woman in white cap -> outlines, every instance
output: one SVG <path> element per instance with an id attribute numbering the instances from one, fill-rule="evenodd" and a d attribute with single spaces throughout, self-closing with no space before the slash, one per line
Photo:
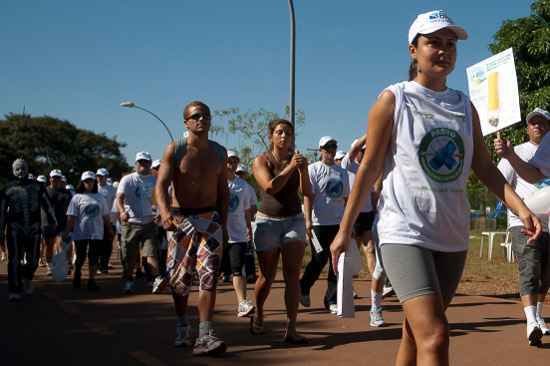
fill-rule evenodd
<path id="1" fill-rule="evenodd" d="M 451 21 L 443 11 L 437 10 L 419 15 L 410 27 L 408 40 L 411 59 L 410 80 L 389 86 L 381 94 L 369 113 L 367 147 L 339 231 L 331 247 L 334 263 L 350 242 L 353 224 L 361 207 L 377 178 L 382 174 L 383 186 L 378 207 L 379 213 L 376 225 L 384 268 L 403 307 L 405 315 L 401 342 L 395 365 L 448 365 L 449 332 L 445 311 L 453 297 L 464 267 L 469 239 L 469 206 L 466 194 L 466 182 L 472 169 L 479 179 L 521 218 L 531 241 L 540 235 L 541 223 L 506 182 L 491 160 L 483 140 L 478 115 L 467 96 L 460 92 L 447 87 L 447 77 L 455 67 L 457 39 L 467 39 L 467 33 Z"/>
<path id="2" fill-rule="evenodd" d="M 87 256 L 89 263 L 89 278 L 87 284 L 88 291 L 95 291 L 100 290 L 95 281 L 95 276 L 97 268 L 99 256 L 101 254 L 102 242 L 104 235 L 109 238 L 113 237 L 112 226 L 111 228 L 108 206 L 102 194 L 98 193 L 98 185 L 96 180 L 96 176 L 92 171 L 87 171 L 81 174 L 81 179 L 76 189 L 76 193 L 71 200 L 67 212 L 67 226 L 63 236 L 66 239 L 72 231 L 71 239 L 74 240 L 76 251 L 76 257 L 73 281 L 73 288 L 81 288 L 81 270 Z"/>

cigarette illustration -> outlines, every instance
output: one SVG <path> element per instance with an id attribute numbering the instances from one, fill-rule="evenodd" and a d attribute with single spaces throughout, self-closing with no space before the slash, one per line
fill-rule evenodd
<path id="1" fill-rule="evenodd" d="M 500 105 L 499 96 L 499 73 L 495 71 L 488 74 L 488 122 L 493 126 L 497 126 L 499 122 L 499 109 Z"/>

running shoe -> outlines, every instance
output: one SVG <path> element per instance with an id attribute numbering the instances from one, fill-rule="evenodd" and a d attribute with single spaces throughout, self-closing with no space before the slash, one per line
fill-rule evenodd
<path id="1" fill-rule="evenodd" d="M 25 295 L 32 295 L 34 290 L 31 280 L 25 278 L 22 282 L 23 282 L 23 291 Z"/>
<path id="2" fill-rule="evenodd" d="M 539 327 L 538 323 L 534 322 L 534 323 L 527 324 L 527 338 L 530 346 L 536 346 L 538 347 L 542 345 L 541 337 L 542 339 L 543 334 Z"/>
<path id="3" fill-rule="evenodd" d="M 21 299 L 21 295 L 18 293 L 9 293 L 8 297 L 8 301 L 11 302 L 19 302 Z"/>
<path id="4" fill-rule="evenodd" d="M 336 315 L 338 311 L 338 307 L 337 304 L 331 304 L 330 303 L 329 308 L 330 313 Z"/>
<path id="5" fill-rule="evenodd" d="M 542 318 L 537 317 L 537 322 L 540 329 L 544 336 L 545 335 L 550 335 L 550 330 L 546 325 L 545 320 Z"/>
<path id="6" fill-rule="evenodd" d="M 239 304 L 238 309 L 237 316 L 240 317 L 245 317 L 249 316 L 254 312 L 255 308 L 251 301 L 249 300 L 244 300 Z"/>
<path id="7" fill-rule="evenodd" d="M 371 307 L 371 309 L 369 313 L 370 315 L 370 326 L 373 327 L 380 327 L 384 325 L 385 323 L 382 314 L 382 308 L 380 307 Z"/>
<path id="8" fill-rule="evenodd" d="M 189 347 L 193 345 L 193 342 L 191 334 L 191 329 L 188 325 L 184 325 L 176 324 L 176 337 L 174 342 L 174 346 L 177 347 Z"/>
<path id="9" fill-rule="evenodd" d="M 214 332 L 211 330 L 209 334 L 201 337 L 196 340 L 192 353 L 194 356 L 219 355 L 225 352 L 227 347 L 224 341 L 215 336 Z"/>
<path id="10" fill-rule="evenodd" d="M 134 285 L 133 281 L 126 281 L 123 286 L 123 293 L 125 294 L 129 294 L 133 293 L 134 289 Z"/>
<path id="11" fill-rule="evenodd" d="M 168 278 L 166 277 L 157 276 L 154 281 L 152 285 L 152 293 L 154 294 L 158 294 L 162 292 L 167 285 L 168 283 Z"/>
<path id="12" fill-rule="evenodd" d="M 49 276 L 53 275 L 52 274 L 52 265 L 51 263 L 47 263 L 47 273 L 45 273 Z"/>
<path id="13" fill-rule="evenodd" d="M 393 295 L 395 292 L 392 286 L 388 286 L 384 285 L 382 293 L 382 298 Z"/>
<path id="14" fill-rule="evenodd" d="M 310 297 L 309 295 L 301 295 L 300 300 L 301 305 L 304 307 L 309 307 L 311 306 L 311 302 Z"/>

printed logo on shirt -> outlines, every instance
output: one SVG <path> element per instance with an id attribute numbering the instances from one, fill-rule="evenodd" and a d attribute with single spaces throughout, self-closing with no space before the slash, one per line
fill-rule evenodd
<path id="1" fill-rule="evenodd" d="M 228 207 L 229 212 L 235 212 L 239 206 L 239 202 L 240 202 L 238 195 L 232 192 L 230 192 Z"/>
<path id="2" fill-rule="evenodd" d="M 84 208 L 83 213 L 90 218 L 95 218 L 99 216 L 100 209 L 99 205 L 95 204 L 89 204 Z"/>
<path id="3" fill-rule="evenodd" d="M 433 180 L 437 182 L 444 183 L 455 181 L 462 174 L 464 163 L 464 144 L 461 136 L 456 131 L 446 128 L 435 128 L 425 135 L 421 141 L 418 154 L 421 166 L 425 173 Z"/>
<path id="4" fill-rule="evenodd" d="M 327 182 L 325 191 L 326 195 L 330 198 L 338 198 L 342 197 L 344 190 L 344 188 L 343 183 L 341 179 L 336 177 L 330 177 Z"/>

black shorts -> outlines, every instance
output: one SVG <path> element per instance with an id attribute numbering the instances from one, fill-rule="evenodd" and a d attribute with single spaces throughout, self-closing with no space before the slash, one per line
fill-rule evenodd
<path id="1" fill-rule="evenodd" d="M 247 250 L 248 242 L 237 242 L 235 243 L 229 243 L 228 246 L 227 253 L 229 257 L 229 261 L 232 275 L 234 276 L 241 276 L 244 264 L 244 258 Z"/>
<path id="2" fill-rule="evenodd" d="M 373 223 L 376 213 L 375 211 L 371 211 L 367 212 L 361 212 L 357 218 L 354 224 L 353 228 L 355 235 L 360 236 L 364 233 L 372 230 Z"/>

